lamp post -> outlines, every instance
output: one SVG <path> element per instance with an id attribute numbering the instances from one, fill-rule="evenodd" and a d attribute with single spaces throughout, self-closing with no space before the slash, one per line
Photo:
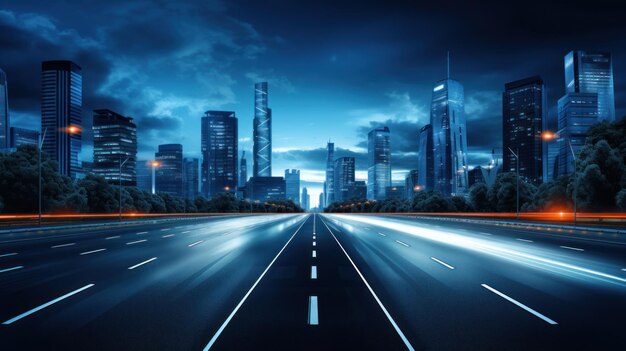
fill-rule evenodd
<path id="1" fill-rule="evenodd" d="M 43 134 L 40 131 L 38 134 L 39 139 L 38 148 L 38 226 L 41 226 L 42 218 L 42 169 L 41 160 L 42 148 L 43 142 L 46 136 L 47 128 L 45 128 Z"/>
<path id="2" fill-rule="evenodd" d="M 119 220 L 122 221 L 122 171 L 122 167 L 130 158 L 131 157 L 127 157 L 122 163 L 122 157 L 120 154 L 119 163 Z"/>
<path id="3" fill-rule="evenodd" d="M 577 173 L 577 157 L 574 151 L 569 138 L 562 138 L 567 141 L 568 145 L 573 158 L 573 164 L 574 168 L 573 173 L 574 177 L 573 186 L 574 187 L 573 192 L 574 212 L 573 216 L 574 226 L 575 228 L 577 224 L 577 187 L 576 183 Z M 559 134 L 548 131 L 546 131 L 541 135 L 543 141 L 548 142 L 556 140 L 560 138 Z"/>
<path id="4" fill-rule="evenodd" d="M 519 220 L 519 158 L 518 154 L 520 149 L 516 149 L 517 152 L 514 152 L 509 146 L 508 148 L 509 150 L 513 155 L 516 159 L 516 220 Z"/>
<path id="5" fill-rule="evenodd" d="M 151 191 L 152 189 L 152 194 L 155 194 L 155 172 L 156 168 L 160 166 L 160 163 L 157 161 L 152 161 L 151 160 L 150 165 L 152 169 L 152 184 Z"/>

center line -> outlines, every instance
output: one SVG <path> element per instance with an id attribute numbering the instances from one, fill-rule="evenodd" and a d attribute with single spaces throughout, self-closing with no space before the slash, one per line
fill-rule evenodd
<path id="1" fill-rule="evenodd" d="M 49 306 L 69 297 L 85 290 L 95 285 L 93 284 L 88 284 L 88 285 L 64 295 L 51 301 L 37 307 L 15 317 L 4 322 L 3 323 L 4 325 L 8 325 L 23 318 L 28 316 L 41 310 Z"/>
<path id="2" fill-rule="evenodd" d="M 519 302 L 508 296 L 493 288 L 486 284 L 481 284 L 483 287 L 512 303 L 538 317 L 550 324 L 554 325 L 558 324 L 558 323 L 551 319 L 538 312 Z"/>
<path id="3" fill-rule="evenodd" d="M 434 257 L 431 257 L 431 259 L 438 263 L 441 263 L 439 264 L 443 265 L 448 268 L 454 270 L 452 269 L 456 269 L 454 267 Z"/>
<path id="4" fill-rule="evenodd" d="M 314 234 L 313 239 L 314 240 L 316 240 L 316 236 Z"/>
<path id="5" fill-rule="evenodd" d="M 311 266 L 311 279 L 317 279 L 317 266 Z"/>
<path id="6" fill-rule="evenodd" d="M 524 242 L 528 242 L 532 243 L 534 241 L 530 240 L 517 238 L 516 240 Z"/>
<path id="7" fill-rule="evenodd" d="M 15 267 L 9 268 L 0 270 L 0 273 L 11 271 L 23 268 L 23 266 L 17 266 Z"/>
<path id="8" fill-rule="evenodd" d="M 398 240 L 395 240 L 396 243 L 397 241 L 397 243 L 402 245 L 406 247 L 410 247 L 410 245 Z"/>
<path id="9" fill-rule="evenodd" d="M 126 243 L 126 245 L 132 245 L 138 243 L 146 242 L 148 240 L 146 239 L 141 239 L 143 240 L 134 241 Z"/>
<path id="10" fill-rule="evenodd" d="M 0 257 L 5 257 L 10 256 L 17 255 L 17 253 L 8 253 L 6 254 L 1 254 Z"/>
<path id="11" fill-rule="evenodd" d="M 57 248 L 71 246 L 76 244 L 74 243 L 66 243 L 68 244 L 63 244 L 52 246 L 50 247 L 53 248 Z"/>
<path id="12" fill-rule="evenodd" d="M 87 255 L 93 253 L 104 251 L 107 249 L 105 248 L 101 248 L 103 249 L 99 249 L 85 252 L 79 254 L 82 255 Z"/>
<path id="13" fill-rule="evenodd" d="M 117 236 L 113 236 L 105 238 L 105 240 L 108 240 L 117 238 L 121 237 L 118 235 Z"/>
<path id="14" fill-rule="evenodd" d="M 134 265 L 130 267 L 127 268 L 130 270 L 131 270 L 148 263 L 157 259 L 157 257 L 152 257 L 154 258 L 149 259 L 138 264 Z"/>
<path id="15" fill-rule="evenodd" d="M 312 250 L 312 257 L 315 258 L 316 258 L 316 250 Z"/>
<path id="16" fill-rule="evenodd" d="M 386 234 L 379 232 L 378 233 L 378 234 L 384 237 L 386 237 Z"/>
<path id="17" fill-rule="evenodd" d="M 175 234 L 170 234 L 166 235 L 163 235 L 162 238 L 165 238 L 175 236 Z"/>
<path id="18" fill-rule="evenodd" d="M 314 240 L 312 244 L 314 246 L 316 246 L 316 242 Z"/>
<path id="19" fill-rule="evenodd" d="M 203 240 L 199 240 L 201 241 L 198 241 L 188 245 L 188 247 L 192 247 L 201 243 L 205 241 Z"/>
<path id="20" fill-rule="evenodd" d="M 584 251 L 586 250 L 578 248 L 566 246 L 559 246 L 562 248 L 571 250 L 580 251 Z"/>
<path id="21" fill-rule="evenodd" d="M 311 325 L 317 325 L 319 324 L 318 311 L 318 300 L 317 296 L 310 296 L 309 301 L 309 307 L 308 324 Z"/>

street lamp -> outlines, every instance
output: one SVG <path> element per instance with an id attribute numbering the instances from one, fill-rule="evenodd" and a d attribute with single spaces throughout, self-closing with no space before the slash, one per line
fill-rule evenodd
<path id="1" fill-rule="evenodd" d="M 572 152 L 574 171 L 573 169 L 574 175 L 573 188 L 574 214 L 574 226 L 578 225 L 577 224 L 577 188 L 576 184 L 577 172 L 577 157 L 574 151 L 569 138 L 562 138 L 567 141 L 571 154 Z M 560 138 L 559 134 L 548 131 L 544 131 L 541 136 L 543 141 L 548 142 L 556 140 Z"/>
<path id="2" fill-rule="evenodd" d="M 509 150 L 513 155 L 516 159 L 516 219 L 519 220 L 519 158 L 518 154 L 520 149 L 516 149 L 517 152 L 514 152 L 509 146 L 508 148 Z"/>
<path id="3" fill-rule="evenodd" d="M 39 141 L 38 146 L 38 226 L 41 226 L 42 218 L 42 173 L 41 160 L 42 148 L 43 142 L 46 136 L 47 128 L 45 128 L 43 134 L 40 131 L 38 134 Z"/>
<path id="4" fill-rule="evenodd" d="M 121 201 L 122 195 L 122 167 L 130 158 L 131 157 L 127 157 L 122 163 L 122 157 L 120 154 L 119 163 L 119 220 L 122 221 L 122 199 Z"/>
<path id="5" fill-rule="evenodd" d="M 155 194 L 155 172 L 156 168 L 160 166 L 160 163 L 157 161 L 155 160 L 150 162 L 150 166 L 152 167 L 152 194 Z"/>

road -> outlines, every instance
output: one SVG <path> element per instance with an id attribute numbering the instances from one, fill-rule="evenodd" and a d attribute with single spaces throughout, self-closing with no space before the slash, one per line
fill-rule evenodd
<path id="1" fill-rule="evenodd" d="M 69 228 L 43 233 L 32 232 L 0 236 L 0 350 L 295 350 L 423 350 L 478 349 L 482 350 L 575 349 L 613 350 L 626 348 L 623 331 L 626 320 L 626 239 L 612 235 L 588 233 L 581 230 L 566 232 L 388 216 L 290 214 L 286 215 L 230 216 L 183 221 L 112 226 L 105 228 Z"/>

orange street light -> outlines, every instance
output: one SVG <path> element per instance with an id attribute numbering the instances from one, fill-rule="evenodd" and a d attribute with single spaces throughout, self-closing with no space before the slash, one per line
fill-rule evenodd
<path id="1" fill-rule="evenodd" d="M 417 186 L 414 186 L 413 190 L 415 191 L 419 191 L 423 189 L 423 187 L 419 185 L 415 185 Z"/>
<path id="2" fill-rule="evenodd" d="M 228 186 L 224 187 L 225 192 L 226 191 L 229 191 L 231 189 L 229 188 L 231 187 Z"/>
<path id="3" fill-rule="evenodd" d="M 78 126 L 75 125 L 71 125 L 66 128 L 66 132 L 70 134 L 77 134 L 81 132 L 81 128 Z"/>
<path id="4" fill-rule="evenodd" d="M 558 134 L 550 131 L 544 131 L 541 135 L 542 140 L 546 141 L 550 141 L 554 140 L 558 138 Z"/>

